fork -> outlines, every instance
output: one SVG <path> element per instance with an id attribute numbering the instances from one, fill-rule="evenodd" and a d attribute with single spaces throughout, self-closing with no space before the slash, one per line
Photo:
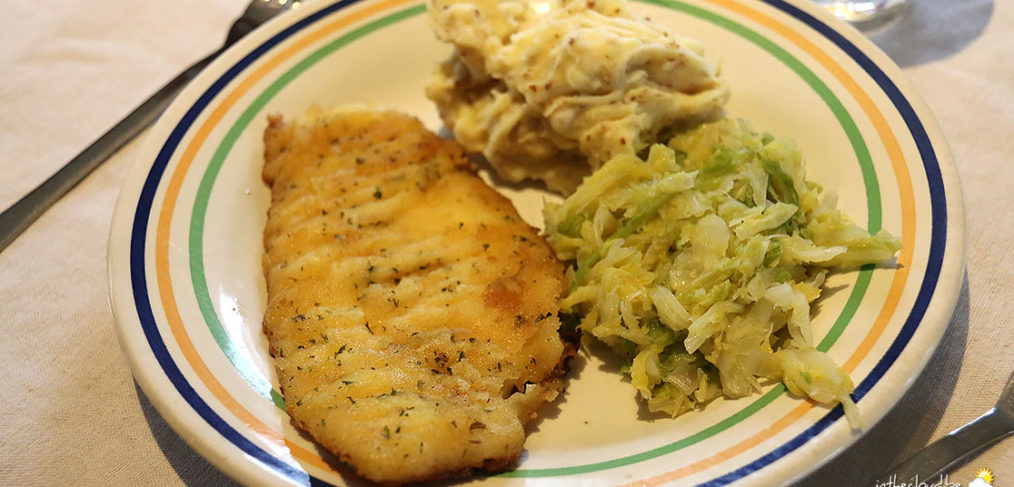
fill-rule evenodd
<path id="1" fill-rule="evenodd" d="M 103 162 L 157 118 L 174 98 L 179 91 L 210 63 L 241 38 L 268 20 L 282 12 L 299 6 L 304 0 L 252 0 L 242 15 L 235 20 L 228 32 L 224 43 L 217 51 L 198 61 L 170 81 L 113 127 L 41 184 L 14 204 L 0 215 L 0 252 L 5 248 L 54 203 Z"/>
<path id="2" fill-rule="evenodd" d="M 900 482 L 911 482 L 914 478 L 929 485 L 934 479 L 966 459 L 1014 433 L 1014 373 L 1008 380 L 995 407 L 975 420 L 955 430 L 919 451 L 880 477 L 880 481 L 895 481 L 891 485 L 901 485 Z"/>

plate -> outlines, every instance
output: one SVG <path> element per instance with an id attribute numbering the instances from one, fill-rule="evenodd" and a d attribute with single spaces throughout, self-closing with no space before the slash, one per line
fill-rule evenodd
<path id="1" fill-rule="evenodd" d="M 311 107 L 363 104 L 413 113 L 434 130 L 441 128 L 435 109 L 422 94 L 425 79 L 450 50 L 427 30 L 424 4 L 411 0 L 315 0 L 266 24 L 236 45 L 194 80 L 153 127 L 119 197 L 110 236 L 109 256 L 112 302 L 122 347 L 144 392 L 176 431 L 214 464 L 242 483 L 253 485 L 360 484 L 361 480 L 291 426 L 277 387 L 260 324 L 266 298 L 260 262 L 269 192 L 260 179 L 262 136 L 268 114 L 301 115 Z M 857 386 L 854 397 L 868 429 L 885 415 L 920 373 L 950 321 L 963 273 L 963 209 L 955 170 L 937 124 L 893 63 L 858 33 L 804 2 L 732 0 L 643 0 L 631 7 L 678 33 L 702 41 L 708 58 L 719 61 L 733 93 L 728 114 L 749 120 L 757 129 L 794 139 L 807 157 L 808 176 L 838 195 L 840 208 L 871 230 L 885 228 L 902 239 L 904 247 L 894 264 L 832 275 L 813 321 L 818 346 L 849 371 Z M 595 353 L 582 353 L 574 362 L 567 393 L 534 424 L 521 463 L 510 472 L 464 481 L 500 485 L 579 483 L 589 485 L 778 485 L 800 478 L 854 442 L 862 434 L 847 425 L 840 408 L 825 408 L 789 395 L 781 385 L 772 385 L 750 398 L 719 401 L 674 419 L 650 417 L 641 410 L 633 389 Z M 538 226 L 544 193 L 531 187 L 501 187 L 529 222 Z"/>

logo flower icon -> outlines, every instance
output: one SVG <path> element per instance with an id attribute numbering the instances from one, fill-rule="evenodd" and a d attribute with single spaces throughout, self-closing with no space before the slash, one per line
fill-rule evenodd
<path id="1" fill-rule="evenodd" d="M 983 468 L 983 469 L 978 470 L 977 475 L 969 484 L 968 487 L 993 487 L 994 477 L 991 470 Z"/>

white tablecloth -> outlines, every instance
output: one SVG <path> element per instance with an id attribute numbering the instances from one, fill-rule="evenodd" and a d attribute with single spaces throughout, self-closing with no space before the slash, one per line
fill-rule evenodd
<path id="1" fill-rule="evenodd" d="M 106 247 L 112 209 L 122 181 L 138 150 L 137 140 L 127 146 L 70 193 L 0 255 L 0 412 L 0 485 L 228 485 L 232 481 L 196 453 L 166 424 L 135 384 L 116 339 L 108 301 Z M 892 412 L 853 447 L 801 482 L 806 485 L 871 485 L 870 476 L 991 408 L 1014 365 L 1014 335 L 1009 314 L 1014 295 L 1014 75 L 1014 3 L 992 0 L 916 0 L 906 18 L 873 38 L 905 71 L 938 119 L 949 142 L 963 183 L 967 220 L 968 276 L 948 331 L 925 373 Z M 190 0 L 125 2 L 118 0 L 17 0 L 5 3 L 0 18 L 0 208 L 6 208 L 57 169 L 178 71 L 217 47 L 232 20 L 245 8 L 246 0 Z M 1008 439 L 950 474 L 950 482 L 968 485 L 978 468 L 993 469 L 997 486 L 1014 485 L 1014 440 Z"/>

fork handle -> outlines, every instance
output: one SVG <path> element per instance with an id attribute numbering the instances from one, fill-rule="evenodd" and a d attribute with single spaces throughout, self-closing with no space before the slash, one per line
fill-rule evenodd
<path id="1" fill-rule="evenodd" d="M 0 215 L 0 252 L 5 248 L 54 203 L 109 157 L 155 120 L 175 97 L 178 92 L 215 58 L 223 51 L 219 50 L 192 65 L 178 75 L 136 108 L 128 115 L 41 184 L 19 200 Z"/>
<path id="2" fill-rule="evenodd" d="M 994 408 L 982 416 L 932 443 L 882 475 L 878 482 L 888 482 L 893 479 L 895 483 L 910 482 L 917 476 L 919 480 L 931 484 L 937 477 L 971 456 L 983 450 L 1014 432 L 1014 421 Z"/>

